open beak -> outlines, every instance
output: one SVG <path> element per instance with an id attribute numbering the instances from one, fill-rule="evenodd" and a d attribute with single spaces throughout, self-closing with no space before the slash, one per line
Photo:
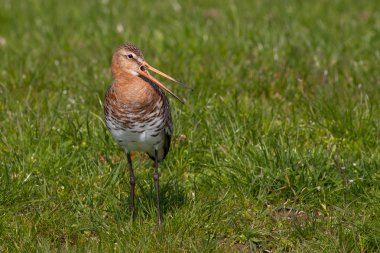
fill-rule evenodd
<path id="1" fill-rule="evenodd" d="M 167 92 L 169 93 L 182 103 L 184 103 L 185 102 L 181 99 L 168 88 L 155 78 L 147 73 L 144 69 L 145 68 L 154 72 L 164 77 L 181 85 L 191 90 L 192 90 L 192 88 L 181 82 L 162 72 L 154 68 L 144 61 L 141 66 L 139 70 L 139 74 L 140 74 L 148 79 L 152 81 L 158 85 Z"/>

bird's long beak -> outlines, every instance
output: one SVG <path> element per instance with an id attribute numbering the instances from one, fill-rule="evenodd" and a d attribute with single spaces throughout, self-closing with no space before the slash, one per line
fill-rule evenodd
<path id="1" fill-rule="evenodd" d="M 139 70 L 139 74 L 140 74 L 148 79 L 152 81 L 158 85 L 167 92 L 174 96 L 174 97 L 182 103 L 184 103 L 185 102 L 181 99 L 168 88 L 155 78 L 147 73 L 148 72 L 144 71 L 144 68 L 151 70 L 156 73 L 164 77 L 181 85 L 191 90 L 192 90 L 192 88 L 183 83 L 164 73 L 154 68 L 144 61 L 141 66 Z"/>

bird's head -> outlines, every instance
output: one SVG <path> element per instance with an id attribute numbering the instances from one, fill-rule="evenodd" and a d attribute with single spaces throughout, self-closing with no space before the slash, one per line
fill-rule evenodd
<path id="1" fill-rule="evenodd" d="M 115 77 L 119 74 L 128 74 L 139 75 L 140 69 L 144 62 L 144 57 L 142 53 L 134 44 L 127 43 L 118 47 L 114 53 L 112 60 L 112 72 Z"/>
<path id="2" fill-rule="evenodd" d="M 121 78 L 126 75 L 131 75 L 143 77 L 151 81 L 167 92 L 171 94 L 181 102 L 184 102 L 168 88 L 155 78 L 149 74 L 147 70 L 150 70 L 189 89 L 192 90 L 192 88 L 183 83 L 160 71 L 154 68 L 144 61 L 144 57 L 140 49 L 134 45 L 130 43 L 126 43 L 118 47 L 115 52 L 112 59 L 112 73 L 115 78 Z"/>

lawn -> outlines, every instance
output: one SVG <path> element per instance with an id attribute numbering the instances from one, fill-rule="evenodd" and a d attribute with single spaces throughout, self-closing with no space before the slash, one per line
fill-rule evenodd
<path id="1" fill-rule="evenodd" d="M 332 0 L 309 1 L 293 0 L 242 0 L 166 1 L 88 1 L 0 0 L 0 252 L 48 252 L 52 251 L 121 252 L 380 252 L 380 1 Z M 170 98 L 175 129 L 169 156 L 160 164 L 162 205 L 164 225 L 157 227 L 152 163 L 146 155 L 137 153 L 133 157 L 137 182 L 137 219 L 132 222 L 129 209 L 129 180 L 126 156 L 109 134 L 103 119 L 103 97 L 112 80 L 110 65 L 113 49 L 127 41 L 138 45 L 151 65 L 194 87 L 194 91 L 190 92 L 173 83 L 160 79 L 188 102 L 184 106 Z"/>

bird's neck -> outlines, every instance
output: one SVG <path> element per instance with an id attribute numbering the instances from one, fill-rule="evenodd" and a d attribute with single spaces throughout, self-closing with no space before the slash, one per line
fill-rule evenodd
<path id="1" fill-rule="evenodd" d="M 113 85 L 114 92 L 116 93 L 118 98 L 122 103 L 131 105 L 142 106 L 148 105 L 160 99 L 160 95 L 152 85 L 139 76 L 131 75 L 133 74 L 123 75 L 124 76 L 115 77 Z"/>

